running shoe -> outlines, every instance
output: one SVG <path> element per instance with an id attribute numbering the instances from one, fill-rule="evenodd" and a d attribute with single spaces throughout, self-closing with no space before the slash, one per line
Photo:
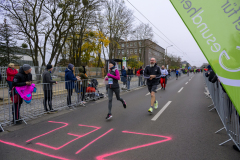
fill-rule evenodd
<path id="1" fill-rule="evenodd" d="M 124 99 L 123 107 L 126 109 L 127 105 Z"/>
<path id="2" fill-rule="evenodd" d="M 106 118 L 108 120 L 112 118 L 112 115 L 110 114 L 108 114 Z"/>
<path id="3" fill-rule="evenodd" d="M 154 108 L 157 109 L 158 107 L 158 102 L 157 100 L 155 104 L 154 102 Z"/>
<path id="4" fill-rule="evenodd" d="M 153 108 L 151 106 L 148 111 L 150 113 L 154 112 L 153 111 Z"/>

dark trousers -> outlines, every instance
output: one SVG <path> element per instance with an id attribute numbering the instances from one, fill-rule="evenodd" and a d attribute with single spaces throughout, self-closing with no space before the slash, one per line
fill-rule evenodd
<path id="1" fill-rule="evenodd" d="M 84 101 L 87 87 L 82 87 L 82 93 L 81 91 L 82 95 L 81 94 L 82 97 L 82 101 Z"/>
<path id="2" fill-rule="evenodd" d="M 109 101 L 108 106 L 109 112 L 107 113 L 111 114 L 112 104 L 113 93 L 115 93 L 117 100 L 122 102 L 123 105 L 124 101 L 121 97 L 120 99 L 120 89 L 118 88 L 113 88 L 115 89 L 109 88 L 108 89 L 108 97 Z"/>
<path id="3" fill-rule="evenodd" d="M 73 91 L 73 89 L 67 89 L 68 94 L 67 99 L 67 105 L 70 106 L 71 104 L 71 98 Z"/>
<path id="4" fill-rule="evenodd" d="M 15 103 L 12 105 L 12 109 L 13 121 L 14 123 L 14 111 L 15 113 L 15 120 L 19 120 L 20 118 L 20 113 L 21 103 Z"/>
<path id="5" fill-rule="evenodd" d="M 50 110 L 54 109 L 52 107 L 52 90 L 44 90 L 44 101 L 43 102 L 44 106 L 44 110 L 47 111 L 48 111 L 47 104 L 48 101 L 49 109 Z"/>
<path id="6" fill-rule="evenodd" d="M 11 81 L 7 81 L 7 82 L 9 86 L 9 91 L 11 91 L 13 87 L 12 84 L 12 82 Z"/>

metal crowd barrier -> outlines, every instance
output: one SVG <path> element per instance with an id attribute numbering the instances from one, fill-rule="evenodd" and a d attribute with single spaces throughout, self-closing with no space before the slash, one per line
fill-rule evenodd
<path id="1" fill-rule="evenodd" d="M 215 132 L 216 134 L 224 129 L 225 129 L 229 138 L 229 139 L 218 145 L 222 145 L 232 140 L 234 143 L 238 148 L 240 151 L 240 117 L 236 109 L 231 101 L 229 97 L 223 90 L 221 86 L 219 81 L 218 81 L 215 83 L 210 82 L 204 73 L 205 81 L 205 83 L 207 87 L 207 90 L 205 94 L 207 95 L 207 97 L 211 98 L 213 103 L 212 105 L 208 106 L 209 107 L 213 106 L 213 107 L 210 111 L 214 110 L 214 108 L 217 112 L 221 120 L 224 127 Z"/>
<path id="2" fill-rule="evenodd" d="M 43 116 L 44 114 L 48 114 L 55 113 L 64 109 L 68 108 L 73 109 L 76 107 L 81 105 L 84 106 L 85 102 L 89 101 L 94 100 L 94 101 L 106 96 L 106 85 L 103 79 L 97 79 L 98 85 L 92 83 L 95 83 L 93 79 L 86 80 L 82 80 L 73 82 L 59 81 L 55 84 L 51 85 L 45 83 L 35 84 L 36 89 L 37 87 L 36 93 L 32 93 L 32 99 L 30 103 L 23 101 L 21 105 L 17 98 L 17 102 L 14 104 L 11 102 L 16 100 L 15 98 L 15 92 L 12 93 L 12 100 L 10 94 L 7 87 L 0 87 L 0 128 L 3 132 L 4 130 L 2 126 L 6 126 L 18 123 L 20 121 L 21 121 L 27 124 L 27 121 Z M 138 84 L 139 77 L 134 75 L 129 79 L 130 83 L 130 90 L 140 87 Z M 49 110 L 49 102 L 51 106 L 52 104 L 53 111 L 45 112 L 44 103 L 46 103 Z M 122 88 L 126 88 L 126 84 L 121 82 L 119 79 L 119 84 L 122 91 L 126 91 Z M 18 112 L 20 109 L 20 113 L 19 117 L 16 117 Z M 84 95 L 83 103 L 81 98 Z M 88 87 L 94 87 L 92 88 L 86 88 Z M 15 107 L 16 104 L 19 107 Z M 85 86 L 87 83 L 87 87 Z M 52 89 L 48 89 L 52 87 Z"/>

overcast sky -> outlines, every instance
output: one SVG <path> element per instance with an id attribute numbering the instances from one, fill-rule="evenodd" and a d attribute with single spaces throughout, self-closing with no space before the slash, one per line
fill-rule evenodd
<path id="1" fill-rule="evenodd" d="M 133 5 L 153 23 L 163 34 L 158 31 L 158 30 L 151 25 L 155 33 L 159 35 L 154 34 L 154 40 L 156 40 L 161 47 L 165 48 L 171 45 L 176 45 L 177 47 L 174 46 L 167 49 L 168 54 L 171 54 L 179 56 L 183 56 L 182 59 L 188 61 L 192 65 L 199 67 L 204 63 L 207 63 L 207 61 L 200 49 L 185 25 L 176 11 L 169 0 L 129 0 Z M 126 5 L 132 10 L 134 11 L 134 16 L 135 16 L 145 23 L 149 23 L 139 12 L 135 10 L 127 0 L 125 0 Z M 163 36 L 164 35 L 169 38 L 174 44 L 170 42 Z M 187 55 L 181 53 L 178 49 L 174 49 L 178 47 Z M 136 19 L 135 24 L 140 22 Z M 164 40 L 169 42 L 167 44 Z M 164 39 L 163 41 L 160 37 Z"/>

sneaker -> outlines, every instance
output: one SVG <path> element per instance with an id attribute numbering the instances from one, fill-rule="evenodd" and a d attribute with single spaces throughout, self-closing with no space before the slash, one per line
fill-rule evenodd
<path id="1" fill-rule="evenodd" d="M 165 88 L 164 89 L 165 91 Z"/>
<path id="2" fill-rule="evenodd" d="M 112 118 L 112 115 L 110 114 L 108 114 L 106 118 L 108 120 Z"/>
<path id="3" fill-rule="evenodd" d="M 148 111 L 150 113 L 154 112 L 153 111 L 153 108 L 151 106 Z"/>
<path id="4" fill-rule="evenodd" d="M 125 110 L 127 105 L 124 99 L 123 108 L 124 106 Z"/>
<path id="5" fill-rule="evenodd" d="M 51 109 L 50 112 L 56 112 L 58 110 Z"/>
<path id="6" fill-rule="evenodd" d="M 157 100 L 155 104 L 154 102 L 154 108 L 157 109 L 158 107 L 158 102 Z"/>

